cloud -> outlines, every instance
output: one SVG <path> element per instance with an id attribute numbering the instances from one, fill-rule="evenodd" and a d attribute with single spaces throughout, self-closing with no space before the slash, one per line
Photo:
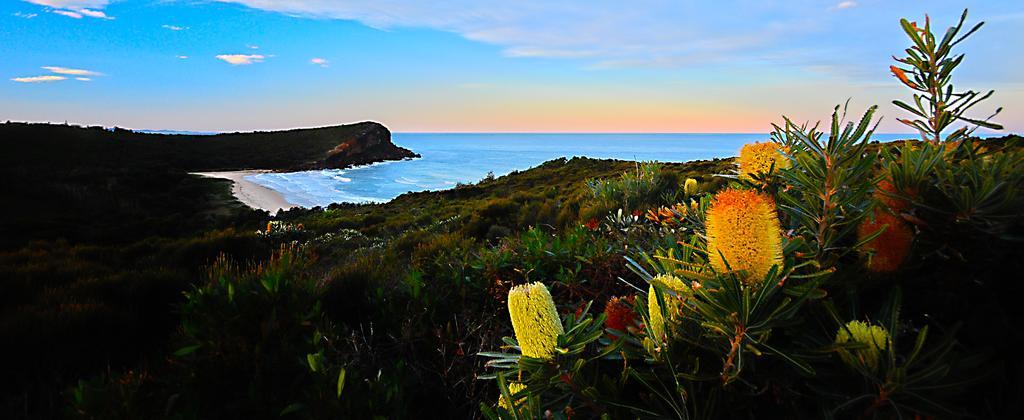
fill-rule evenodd
<path id="1" fill-rule="evenodd" d="M 599 54 L 595 51 L 589 50 L 555 49 L 527 46 L 522 47 L 512 47 L 507 49 L 503 52 L 505 56 L 514 57 L 536 57 L 559 58 L 582 58 L 593 57 Z"/>
<path id="2" fill-rule="evenodd" d="M 80 19 L 84 16 L 81 14 L 76 12 L 64 10 L 53 10 L 50 12 L 57 14 L 65 16 L 76 19 Z"/>
<path id="3" fill-rule="evenodd" d="M 14 16 L 26 19 L 31 19 L 37 16 L 39 16 L 35 13 L 28 13 L 16 12 L 12 15 Z"/>
<path id="4" fill-rule="evenodd" d="M 224 61 L 232 65 L 248 65 L 261 62 L 265 59 L 265 56 L 257 54 L 250 55 L 240 54 L 223 54 L 215 56 L 218 59 Z"/>
<path id="5" fill-rule="evenodd" d="M 81 19 L 85 16 L 95 18 L 109 20 L 113 20 L 115 17 L 108 16 L 102 9 L 109 5 L 110 0 L 22 0 L 30 3 L 50 8 L 49 12 L 77 19 Z"/>
<path id="6" fill-rule="evenodd" d="M 852 1 L 842 1 L 835 6 L 836 9 L 848 9 L 856 7 L 858 5 L 856 2 Z"/>
<path id="7" fill-rule="evenodd" d="M 115 18 L 108 16 L 102 11 L 90 9 L 81 9 L 77 12 L 85 16 L 96 18 L 112 20 Z"/>
<path id="8" fill-rule="evenodd" d="M 189 29 L 189 27 L 180 26 L 164 24 L 160 27 L 173 31 L 180 31 Z"/>
<path id="9" fill-rule="evenodd" d="M 53 73 L 65 75 L 84 76 L 100 76 L 103 74 L 98 72 L 87 70 L 62 67 L 54 66 L 45 66 L 41 68 L 49 71 Z"/>
<path id="10" fill-rule="evenodd" d="M 309 62 L 313 64 L 322 67 L 328 67 L 329 63 L 329 61 L 323 58 L 312 58 Z"/>
<path id="11" fill-rule="evenodd" d="M 760 2 L 723 0 L 719 2 L 637 0 L 626 7 L 620 0 L 600 0 L 551 2 L 547 0 L 520 0 L 513 2 L 454 0 L 438 3 L 419 0 L 215 0 L 220 2 L 240 4 L 251 8 L 307 18 L 353 20 L 377 29 L 426 28 L 455 33 L 467 39 L 498 46 L 507 57 L 568 59 L 641 66 L 699 66 L 711 57 L 716 62 L 745 59 L 765 51 L 781 49 L 807 33 L 827 30 L 830 24 L 804 2 Z"/>
<path id="12" fill-rule="evenodd" d="M 256 50 L 260 48 L 258 45 L 247 45 L 247 48 L 251 49 Z"/>
<path id="13" fill-rule="evenodd" d="M 179 56 L 175 56 L 179 59 L 187 59 L 190 57 L 186 55 L 177 55 Z"/>
<path id="14" fill-rule="evenodd" d="M 102 9 L 109 5 L 110 0 L 24 0 L 26 2 L 42 6 L 50 7 L 56 9 L 67 9 L 71 10 L 86 9 Z"/>
<path id="15" fill-rule="evenodd" d="M 43 76 L 20 77 L 9 79 L 15 82 L 24 83 L 36 83 L 53 82 L 57 81 L 66 80 L 67 78 L 63 76 L 49 75 L 41 75 Z"/>
<path id="16" fill-rule="evenodd" d="M 87 77 L 75 77 L 75 80 L 88 82 L 91 81 L 92 81 L 92 79 Z"/>

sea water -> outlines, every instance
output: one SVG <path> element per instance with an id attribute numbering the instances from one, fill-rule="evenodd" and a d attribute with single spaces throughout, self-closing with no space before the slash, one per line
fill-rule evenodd
<path id="1" fill-rule="evenodd" d="M 283 173 L 266 173 L 247 176 L 249 180 L 279 192 L 290 203 L 306 207 L 321 206 L 342 202 L 386 202 L 406 192 L 449 189 L 460 183 L 475 183 L 490 174 L 502 176 L 517 170 L 525 170 L 550 160 L 560 158 L 584 157 L 642 161 L 679 162 L 736 156 L 744 143 L 768 140 L 768 134 L 706 134 L 684 133 L 662 134 L 551 134 L 393 133 L 393 142 L 422 155 L 420 159 L 386 162 L 342 170 L 323 170 Z M 905 134 L 874 134 L 872 140 L 887 141 L 913 137 Z"/>

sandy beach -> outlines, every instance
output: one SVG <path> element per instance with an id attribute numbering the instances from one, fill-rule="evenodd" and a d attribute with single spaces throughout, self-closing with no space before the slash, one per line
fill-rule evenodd
<path id="1" fill-rule="evenodd" d="M 268 172 L 263 170 L 245 170 L 241 171 L 209 172 L 197 172 L 192 174 L 206 177 L 228 179 L 233 181 L 232 193 L 238 200 L 252 208 L 266 210 L 273 214 L 277 213 L 280 209 L 288 209 L 299 206 L 288 202 L 283 195 L 278 192 L 258 184 L 245 179 L 245 176 Z"/>

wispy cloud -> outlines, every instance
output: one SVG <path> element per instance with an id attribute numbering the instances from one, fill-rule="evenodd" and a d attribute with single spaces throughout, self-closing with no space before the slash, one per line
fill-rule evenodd
<path id="1" fill-rule="evenodd" d="M 258 50 L 260 47 L 257 45 L 247 45 L 247 48 L 254 50 Z"/>
<path id="2" fill-rule="evenodd" d="M 53 10 L 50 12 L 60 15 L 76 19 L 80 19 L 84 16 L 83 15 L 77 12 L 70 11 L 66 10 Z"/>
<path id="3" fill-rule="evenodd" d="M 165 24 L 160 27 L 173 31 L 181 31 L 189 29 L 189 27 L 173 25 Z"/>
<path id="4" fill-rule="evenodd" d="M 81 9 L 77 12 L 83 15 L 94 18 L 113 20 L 114 18 L 106 15 L 104 11 L 89 9 Z"/>
<path id="5" fill-rule="evenodd" d="M 30 13 L 17 12 L 13 13 L 13 17 L 14 16 L 26 19 L 31 19 L 37 16 L 39 16 L 35 13 Z"/>
<path id="6" fill-rule="evenodd" d="M 65 75 L 84 76 L 100 76 L 103 74 L 101 73 L 89 70 L 70 68 L 55 66 L 45 66 L 41 68 L 49 71 L 53 73 Z"/>
<path id="7" fill-rule="evenodd" d="M 91 81 L 92 81 L 92 79 L 88 77 L 75 77 L 75 80 L 88 82 Z"/>
<path id="8" fill-rule="evenodd" d="M 858 4 L 854 1 L 843 1 L 837 4 L 836 4 L 835 8 L 840 10 L 853 8 L 858 6 Z"/>
<path id="9" fill-rule="evenodd" d="M 224 61 L 232 65 L 248 65 L 261 62 L 265 59 L 265 55 L 254 54 L 250 55 L 240 54 L 222 54 L 215 57 L 218 59 Z"/>
<path id="10" fill-rule="evenodd" d="M 15 82 L 24 83 L 36 83 L 53 82 L 57 81 L 66 80 L 67 78 L 63 76 L 51 75 L 41 75 L 43 76 L 20 77 L 9 79 Z"/>
<path id="11" fill-rule="evenodd" d="M 329 61 L 323 58 L 322 58 L 316 57 L 318 58 L 312 58 L 310 61 L 311 64 L 317 65 L 321 67 L 325 67 L 325 68 L 329 66 Z"/>
<path id="12" fill-rule="evenodd" d="M 115 18 L 107 15 L 103 10 L 110 2 L 110 0 L 22 0 L 30 3 L 50 8 L 49 12 L 65 16 L 76 19 L 87 17 L 109 20 L 113 20 Z"/>
<path id="13" fill-rule="evenodd" d="M 216 0 L 221 2 L 241 4 L 252 8 L 303 17 L 354 20 L 377 29 L 410 28 L 429 28 L 458 34 L 467 39 L 499 46 L 507 57 L 573 59 L 627 65 L 687 66 L 703 64 L 704 58 L 715 56 L 717 61 L 747 58 L 765 50 L 776 49 L 809 32 L 826 30 L 829 25 L 819 15 L 821 10 L 813 11 L 802 2 L 684 2 L 656 0 L 638 0 L 627 9 L 617 0 L 572 1 L 552 3 L 545 0 L 521 0 L 514 2 L 493 2 L 474 0 L 455 0 L 438 3 L 415 0 L 363 1 L 311 0 Z M 708 17 L 721 15 L 728 9 L 728 24 Z"/>
<path id="14" fill-rule="evenodd" d="M 177 55 L 179 56 L 175 56 L 179 59 L 187 59 L 190 57 L 186 55 Z"/>

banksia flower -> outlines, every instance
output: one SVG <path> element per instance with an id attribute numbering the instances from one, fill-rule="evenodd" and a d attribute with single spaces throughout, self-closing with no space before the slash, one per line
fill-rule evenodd
<path id="1" fill-rule="evenodd" d="M 631 295 L 630 297 L 613 297 L 608 300 L 604 312 L 606 316 L 604 324 L 606 328 L 616 330 L 622 332 L 626 332 L 628 327 L 634 326 L 636 315 L 633 309 L 633 303 L 634 299 Z M 610 337 L 615 337 L 610 334 L 607 335 Z"/>
<path id="2" fill-rule="evenodd" d="M 874 254 L 869 256 L 867 266 L 870 271 L 877 272 L 891 272 L 897 270 L 902 264 L 909 254 L 914 237 L 914 233 L 911 227 L 899 217 L 881 209 L 876 209 L 873 218 L 864 219 L 858 227 L 858 237 L 864 238 L 877 232 L 881 229 L 886 228 L 880 235 L 863 245 L 862 250 Z"/>
<path id="3" fill-rule="evenodd" d="M 855 320 L 848 323 L 839 329 L 834 343 L 841 344 L 852 342 L 866 345 L 866 347 L 852 350 L 842 349 L 838 351 L 842 360 L 850 366 L 857 366 L 859 361 L 873 371 L 877 369 L 881 353 L 888 350 L 891 346 L 889 334 L 882 326 L 870 325 L 864 322 Z"/>
<path id="4" fill-rule="evenodd" d="M 507 400 L 503 394 L 499 399 L 498 406 L 505 409 L 505 410 L 512 411 L 525 401 L 526 399 L 524 396 L 516 400 L 514 406 Z M 526 386 L 519 382 L 509 382 L 507 385 L 510 396 L 513 396 L 526 388 Z"/>
<path id="5" fill-rule="evenodd" d="M 696 180 L 692 178 L 687 178 L 684 183 L 684 193 L 686 196 L 690 196 L 696 193 L 698 188 L 698 184 Z"/>
<path id="6" fill-rule="evenodd" d="M 777 170 L 788 168 L 790 164 L 789 160 L 780 153 L 780 149 L 778 145 L 774 143 L 762 143 L 757 142 L 744 145 L 740 151 L 739 162 L 740 170 L 739 168 L 740 178 L 752 179 L 751 175 L 768 173 L 772 166 Z"/>
<path id="7" fill-rule="evenodd" d="M 548 360 L 553 358 L 557 344 L 557 337 L 564 331 L 552 298 L 547 288 L 541 282 L 535 282 L 514 287 L 509 291 L 508 300 L 508 307 L 514 331 L 523 355 L 529 357 Z"/>
<path id="8" fill-rule="evenodd" d="M 882 180 L 876 186 L 876 190 L 874 194 L 875 199 L 891 210 L 895 214 L 903 213 L 909 210 L 911 205 L 906 199 L 899 197 L 900 194 L 914 196 L 917 192 L 912 188 L 900 191 L 893 183 L 888 180 Z"/>
<path id="9" fill-rule="evenodd" d="M 671 322 L 677 315 L 680 312 L 682 303 L 679 298 L 666 293 L 662 293 L 662 297 L 665 307 L 665 313 L 663 313 L 657 298 L 657 289 L 666 290 L 670 290 L 679 295 L 689 292 L 690 288 L 681 280 L 675 276 L 667 275 L 660 275 L 651 280 L 648 295 L 648 307 L 650 322 L 649 328 L 650 336 L 659 342 L 666 336 L 666 322 Z"/>
<path id="10" fill-rule="evenodd" d="M 763 279 L 773 265 L 783 266 L 781 229 L 773 201 L 768 195 L 750 190 L 727 189 L 716 194 L 707 210 L 706 221 L 707 250 L 711 266 L 718 272 L 745 270 L 747 274 L 746 280 L 748 284 Z"/>

